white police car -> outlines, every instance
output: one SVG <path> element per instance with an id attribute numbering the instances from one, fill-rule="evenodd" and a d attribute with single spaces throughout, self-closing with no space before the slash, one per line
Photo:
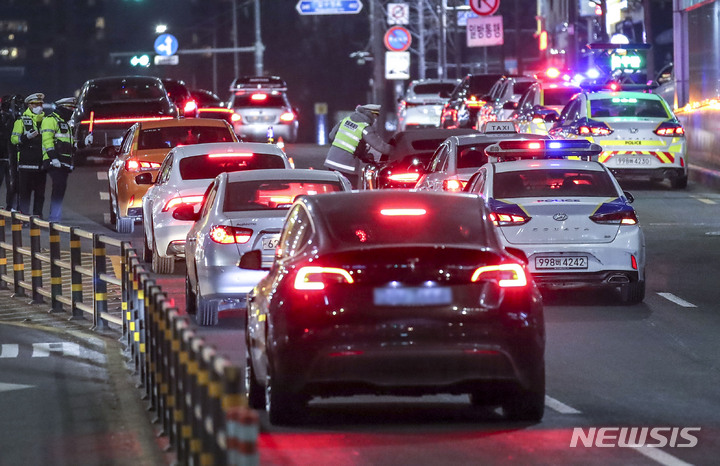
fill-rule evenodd
<path id="1" fill-rule="evenodd" d="M 528 267 L 540 287 L 550 289 L 603 287 L 620 289 L 623 302 L 635 304 L 643 301 L 645 293 L 645 240 L 634 209 L 630 205 L 634 198 L 628 193 L 624 192 L 606 166 L 594 160 L 602 148 L 585 140 L 550 140 L 524 141 L 510 140 L 500 142 L 485 149 L 490 162 L 482 167 L 469 181 L 465 191 L 479 194 L 485 199 L 504 245 L 527 261 Z M 567 155 L 586 160 L 567 160 Z"/>
<path id="2" fill-rule="evenodd" d="M 477 134 L 450 136 L 440 145 L 433 155 L 423 175 L 415 185 L 415 189 L 420 190 L 445 191 L 462 191 L 467 181 L 487 160 L 485 153 L 485 148 L 501 140 L 514 139 L 549 139 L 549 136 L 524 133 L 518 133 L 515 123 L 511 121 L 491 121 L 485 123 L 481 132 Z"/>
<path id="3" fill-rule="evenodd" d="M 598 158 L 619 178 L 641 178 L 655 180 L 669 179 L 673 188 L 684 189 L 687 185 L 688 178 L 687 147 L 683 128 L 664 99 L 658 95 L 640 92 L 621 91 L 617 92 L 601 91 L 578 93 L 563 109 L 558 120 L 549 132 L 552 137 L 568 139 L 584 138 L 601 145 L 603 150 Z"/>

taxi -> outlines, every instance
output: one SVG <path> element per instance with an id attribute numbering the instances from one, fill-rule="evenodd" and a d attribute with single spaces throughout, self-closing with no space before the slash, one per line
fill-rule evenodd
<path id="1" fill-rule="evenodd" d="M 510 121 L 489 121 L 484 124 L 480 133 L 475 134 L 450 136 L 436 149 L 424 173 L 416 183 L 415 189 L 420 190 L 461 192 L 469 178 L 483 165 L 487 162 L 485 148 L 499 141 L 509 139 L 549 139 L 549 136 L 519 133 L 514 122 Z"/>
<path id="2" fill-rule="evenodd" d="M 551 140 L 529 141 L 507 140 L 486 148 L 490 162 L 482 167 L 470 180 L 465 191 L 481 195 L 489 208 L 491 218 L 498 228 L 502 243 L 512 252 L 525 261 L 540 289 L 603 288 L 618 291 L 622 303 L 639 304 L 645 297 L 645 239 L 632 205 L 633 197 L 622 189 L 606 165 L 594 160 L 602 150 L 600 146 L 585 140 Z"/>
<path id="3" fill-rule="evenodd" d="M 597 92 L 583 92 L 575 96 L 563 109 L 558 120 L 549 132 L 551 137 L 561 139 L 583 138 L 601 145 L 603 149 L 598 159 L 618 178 L 640 178 L 654 180 L 668 179 L 674 189 L 686 189 L 688 178 L 687 147 L 684 129 L 664 99 L 656 94 L 625 91 L 601 91 Z"/>

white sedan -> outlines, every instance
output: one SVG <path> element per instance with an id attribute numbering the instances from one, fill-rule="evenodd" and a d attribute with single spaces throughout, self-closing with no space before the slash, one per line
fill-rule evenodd
<path id="1" fill-rule="evenodd" d="M 143 259 L 147 262 L 151 262 L 152 271 L 156 273 L 173 273 L 175 259 L 184 255 L 185 237 L 193 222 L 173 218 L 173 210 L 184 203 L 199 206 L 208 187 L 219 173 L 260 169 L 276 169 L 293 168 L 284 152 L 275 145 L 263 143 L 215 143 L 180 146 L 171 150 L 163 161 L 154 184 L 150 173 L 137 176 L 137 183 L 153 184 L 143 197 L 143 226 L 144 236 Z"/>
<path id="2" fill-rule="evenodd" d="M 645 240 L 634 209 L 629 204 L 634 200 L 629 193 L 623 192 L 617 181 L 604 164 L 590 160 L 600 152 L 601 147 L 584 140 L 565 140 L 515 141 L 502 141 L 486 150 L 491 162 L 482 167 L 469 181 L 465 191 L 481 195 L 489 207 L 492 219 L 499 229 L 501 240 L 508 249 L 527 261 L 528 267 L 539 286 L 548 289 L 604 287 L 619 289 L 622 301 L 633 304 L 641 302 L 645 294 Z M 567 160 L 561 156 L 587 157 L 589 160 Z"/>

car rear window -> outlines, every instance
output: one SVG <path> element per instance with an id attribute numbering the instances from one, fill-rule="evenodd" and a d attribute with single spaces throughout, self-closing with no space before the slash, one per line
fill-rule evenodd
<path id="1" fill-rule="evenodd" d="M 233 182 L 227 185 L 223 208 L 224 212 L 232 212 L 252 210 L 281 209 L 289 209 L 297 196 L 321 194 L 342 191 L 340 182 L 328 182 L 313 180 L 262 180 L 256 181 Z"/>
<path id="2" fill-rule="evenodd" d="M 430 83 L 426 84 L 418 84 L 413 87 L 413 92 L 416 94 L 440 94 L 441 92 L 445 92 L 449 93 L 453 91 L 456 85 L 453 83 Z"/>
<path id="3" fill-rule="evenodd" d="M 503 76 L 501 75 L 474 75 L 470 77 L 469 93 L 481 96 L 488 93 L 495 82 Z"/>
<path id="4" fill-rule="evenodd" d="M 554 169 L 534 170 L 506 172 L 500 172 L 495 174 L 493 185 L 493 197 L 498 198 L 536 197 L 573 196 L 602 197 L 617 197 L 618 193 L 609 176 L 603 171 Z"/>
<path id="5" fill-rule="evenodd" d="M 591 118 L 606 117 L 634 117 L 671 118 L 662 102 L 657 99 L 650 99 L 631 97 L 624 97 L 616 96 L 616 97 L 601 99 L 594 99 L 590 101 L 590 108 Z"/>
<path id="6" fill-rule="evenodd" d="M 282 157 L 278 155 L 257 153 L 240 153 L 230 154 L 224 153 L 222 154 L 208 154 L 184 158 L 179 161 L 179 168 L 181 179 L 186 180 L 211 179 L 224 172 L 231 172 L 258 169 L 279 169 L 286 168 Z"/>
<path id="7" fill-rule="evenodd" d="M 560 87 L 556 88 L 548 88 L 543 91 L 543 105 L 562 106 L 568 103 L 573 96 L 582 91 L 578 88 L 573 88 Z"/>
<path id="8" fill-rule="evenodd" d="M 234 142 L 232 134 L 230 130 L 223 127 L 201 126 L 179 126 L 177 127 L 171 127 L 153 128 L 141 130 L 138 141 L 138 150 L 144 150 L 170 148 L 182 145 L 190 145 L 202 143 L 227 142 Z"/>
<path id="9" fill-rule="evenodd" d="M 516 82 L 513 87 L 513 95 L 522 94 L 534 84 L 534 82 L 530 81 L 528 82 Z"/>
<path id="10" fill-rule="evenodd" d="M 484 151 L 486 147 L 492 144 L 492 142 L 489 142 L 481 144 L 476 143 L 471 145 L 461 146 L 458 147 L 458 151 L 457 168 L 478 168 L 488 162 L 487 156 Z"/>
<path id="11" fill-rule="evenodd" d="M 253 92 L 255 93 L 239 92 L 235 94 L 232 107 L 279 107 L 286 106 L 286 101 L 283 94 L 277 93 Z"/>
<path id="12" fill-rule="evenodd" d="M 150 82 L 123 82 L 104 82 L 91 84 L 87 91 L 85 99 L 92 101 L 113 101 L 136 100 L 151 100 L 165 98 L 166 94 L 164 89 L 158 83 Z"/>
<path id="13" fill-rule="evenodd" d="M 340 242 L 350 245 L 415 244 L 487 244 L 487 226 L 484 222 L 478 199 L 459 198 L 455 200 L 450 196 L 442 196 L 446 199 L 414 201 L 384 199 L 348 209 L 341 204 L 337 204 L 323 213 L 327 221 L 331 236 Z"/>

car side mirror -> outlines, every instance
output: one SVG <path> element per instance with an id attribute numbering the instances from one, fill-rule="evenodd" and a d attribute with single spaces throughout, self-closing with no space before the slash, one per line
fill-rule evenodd
<path id="1" fill-rule="evenodd" d="M 141 185 L 149 185 L 154 184 L 153 181 L 153 174 L 151 173 L 143 173 L 136 176 L 135 179 L 136 184 Z"/>
<path id="2" fill-rule="evenodd" d="M 634 197 L 631 193 L 627 191 L 623 191 L 623 193 L 627 199 L 629 204 L 634 202 Z"/>
<path id="3" fill-rule="evenodd" d="M 262 262 L 262 250 L 252 250 L 245 253 L 239 258 L 238 267 L 242 269 L 255 270 L 261 270 Z"/>
<path id="4" fill-rule="evenodd" d="M 200 213 L 195 211 L 195 205 L 189 204 L 183 204 L 174 209 L 172 216 L 175 219 L 183 221 L 197 221 L 200 217 Z"/>

